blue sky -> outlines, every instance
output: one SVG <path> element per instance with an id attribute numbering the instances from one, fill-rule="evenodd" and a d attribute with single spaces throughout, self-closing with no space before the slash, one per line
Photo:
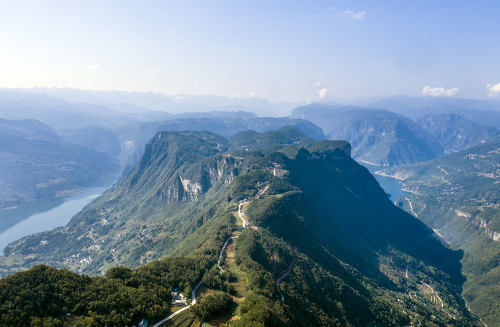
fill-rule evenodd
<path id="1" fill-rule="evenodd" d="M 0 0 L 0 87 L 70 87 L 88 89 L 111 89 L 161 92 L 167 94 L 212 94 L 230 96 L 257 96 L 274 100 L 298 101 L 361 96 L 381 96 L 397 94 L 486 98 L 500 94 L 500 1 L 373 0 L 359 1 L 272 1 L 210 1 L 91 1 L 20 1 Z"/>

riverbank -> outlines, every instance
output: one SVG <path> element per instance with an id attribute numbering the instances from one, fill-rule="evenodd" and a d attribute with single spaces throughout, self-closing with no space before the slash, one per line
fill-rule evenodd
<path id="1" fill-rule="evenodd" d="M 406 192 L 401 184 L 399 179 L 389 175 L 385 174 L 379 171 L 388 167 L 372 165 L 365 162 L 358 162 L 362 165 L 368 169 L 369 171 L 375 178 L 379 184 L 389 196 L 392 201 L 395 201 L 406 194 Z"/>
<path id="2" fill-rule="evenodd" d="M 62 198 L 48 199 L 7 211 L 7 209 L 0 213 L 0 219 L 2 222 L 0 230 L 0 252 L 3 256 L 3 249 L 10 243 L 28 235 L 50 230 L 67 224 L 69 220 L 89 203 L 104 192 L 113 185 L 118 176 L 114 175 L 102 179 L 99 183 L 89 187 L 83 188 L 81 192 L 67 197 Z"/>

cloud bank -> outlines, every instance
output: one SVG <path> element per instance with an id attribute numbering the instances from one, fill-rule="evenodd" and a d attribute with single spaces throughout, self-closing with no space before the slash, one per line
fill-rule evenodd
<path id="1" fill-rule="evenodd" d="M 429 86 L 425 86 L 422 90 L 421 93 L 426 96 L 432 96 L 436 97 L 441 96 L 450 97 L 454 96 L 458 93 L 460 89 L 455 87 L 447 89 L 446 89 L 442 87 L 436 87 L 434 88 Z"/>

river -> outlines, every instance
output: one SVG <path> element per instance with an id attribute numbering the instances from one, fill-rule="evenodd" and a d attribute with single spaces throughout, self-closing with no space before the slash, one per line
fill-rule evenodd
<path id="1" fill-rule="evenodd" d="M 381 170 L 387 168 L 387 167 L 369 165 L 364 163 L 359 163 L 367 168 L 370 172 L 376 179 L 380 185 L 384 190 L 388 195 L 389 193 L 390 198 L 394 203 L 397 199 L 406 193 L 402 190 L 402 185 L 396 179 L 388 177 L 375 174 L 375 171 Z"/>
<path id="2" fill-rule="evenodd" d="M 104 186 L 100 186 L 87 188 L 84 192 L 78 194 L 61 200 L 51 200 L 48 202 L 41 202 L 29 210 L 36 212 L 26 217 L 18 218 L 16 222 L 11 222 L 10 226 L 5 224 L 0 226 L 0 250 L 1 254 L 6 245 L 27 235 L 50 230 L 66 225 L 72 217 L 82 209 L 86 205 L 101 194 L 110 187 L 113 183 L 108 181 Z M 395 179 L 374 174 L 375 171 L 382 169 L 387 167 L 382 167 L 362 164 L 369 170 L 379 183 L 385 192 L 389 194 L 392 202 L 404 194 L 398 181 Z M 13 217 L 0 217 L 5 221 Z M 3 212 L 0 216 L 5 215 Z"/>
<path id="3" fill-rule="evenodd" d="M 54 203 L 53 199 L 49 203 L 42 202 L 38 204 L 40 209 L 38 212 L 34 213 L 10 226 L 0 231 L 0 254 L 3 254 L 3 249 L 10 243 L 28 235 L 49 230 L 66 225 L 72 217 L 76 214 L 85 206 L 109 188 L 113 183 L 108 181 L 102 185 L 86 188 L 83 192 L 63 199 L 54 206 L 50 207 L 50 203 Z"/>

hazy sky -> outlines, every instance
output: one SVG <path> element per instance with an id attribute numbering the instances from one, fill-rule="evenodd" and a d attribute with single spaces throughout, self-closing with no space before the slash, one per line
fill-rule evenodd
<path id="1" fill-rule="evenodd" d="M 211 94 L 231 96 L 256 96 L 277 100 L 299 101 L 343 97 L 399 94 L 438 96 L 483 97 L 500 95 L 500 1 L 461 0 L 440 0 L 294 1 L 290 0 L 166 1 L 96 1 L 0 0 L 0 87 L 22 87 L 45 86 L 163 92 L 167 94 Z"/>

